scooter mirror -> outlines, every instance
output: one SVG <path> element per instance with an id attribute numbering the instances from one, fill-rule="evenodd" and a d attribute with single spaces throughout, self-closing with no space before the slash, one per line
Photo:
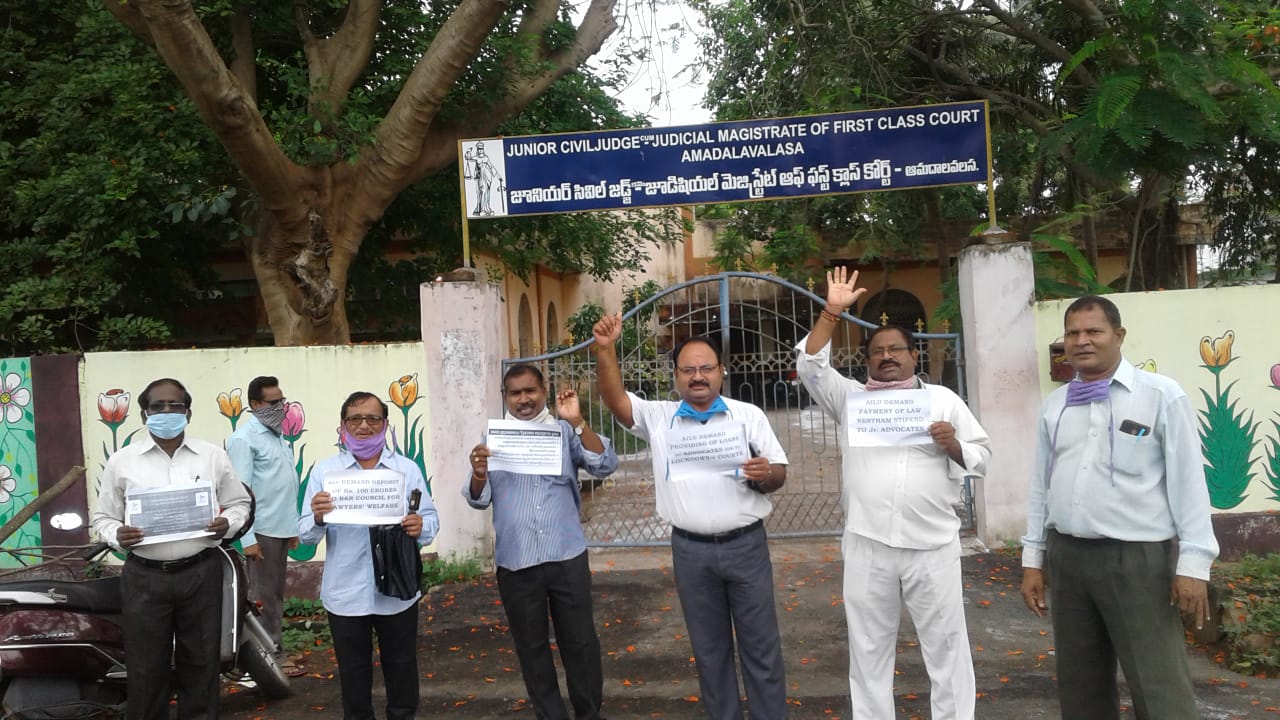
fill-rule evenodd
<path id="1" fill-rule="evenodd" d="M 54 528 L 59 530 L 68 531 L 79 529 L 84 523 L 83 519 L 78 513 L 72 512 L 66 512 L 52 516 L 49 520 L 50 525 Z"/>

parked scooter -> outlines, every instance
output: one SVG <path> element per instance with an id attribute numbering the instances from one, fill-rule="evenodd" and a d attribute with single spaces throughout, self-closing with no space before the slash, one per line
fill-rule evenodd
<path id="1" fill-rule="evenodd" d="M 81 581 L 34 580 L 0 583 L 0 695 L 4 720 L 27 720 L 112 717 L 123 713 L 126 698 L 127 660 L 123 648 L 121 577 L 111 576 Z M 289 679 L 276 661 L 272 640 L 257 618 L 258 607 L 248 600 L 244 557 L 233 548 L 219 547 L 217 557 L 224 574 L 221 646 L 222 671 L 236 667 L 248 673 L 268 699 L 284 698 L 290 694 Z M 97 543 L 81 556 L 91 564 L 100 563 L 110 548 L 106 543 Z"/>

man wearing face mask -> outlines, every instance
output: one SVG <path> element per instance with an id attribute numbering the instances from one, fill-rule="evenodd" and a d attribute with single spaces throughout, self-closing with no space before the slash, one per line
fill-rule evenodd
<path id="1" fill-rule="evenodd" d="M 550 645 L 548 611 L 555 628 L 555 637 L 564 669 L 575 720 L 599 720 L 604 691 L 599 638 L 594 624 L 590 569 L 580 515 L 579 469 L 584 469 L 596 477 L 605 477 L 615 471 L 619 460 L 609 440 L 596 434 L 583 418 L 575 390 L 561 390 L 557 397 L 557 418 L 550 414 L 544 377 L 537 367 L 521 364 L 509 368 L 502 384 L 508 419 L 559 426 L 561 447 L 561 471 L 557 476 L 489 469 L 490 448 L 482 442 L 470 452 L 470 477 L 461 490 L 469 505 L 480 510 L 492 505 L 496 540 L 495 560 L 498 585 L 526 687 L 536 717 L 546 720 L 570 720 L 561 695 Z"/>
<path id="2" fill-rule="evenodd" d="M 340 411 L 342 448 L 337 455 L 316 463 L 311 472 L 305 499 L 306 511 L 298 522 L 300 541 L 311 544 L 327 541 L 320 600 L 328 613 L 338 667 L 344 720 L 375 720 L 372 696 L 373 665 L 372 644 L 376 632 L 386 695 L 386 720 L 412 720 L 419 704 L 417 645 L 419 593 L 407 601 L 379 592 L 375 582 L 369 526 L 326 523 L 325 516 L 334 510 L 333 498 L 326 488 L 326 479 L 337 472 L 383 470 L 403 475 L 406 496 L 416 490 L 421 492 L 420 508 L 403 516 L 400 527 L 421 546 L 431 543 L 439 528 L 438 516 L 427 490 L 421 469 L 411 460 L 387 447 L 387 405 L 372 393 L 356 391 L 345 400 Z"/>
<path id="3" fill-rule="evenodd" d="M 298 476 L 289 442 L 280 435 L 286 412 L 285 398 L 276 377 L 258 376 L 249 382 L 248 397 L 251 412 L 241 418 L 227 445 L 227 451 L 239 478 L 252 489 L 256 502 L 254 524 L 240 539 L 248 565 L 250 599 L 261 605 L 261 619 L 274 644 L 278 658 L 281 654 L 281 632 L 288 552 L 298 546 L 297 532 L 299 515 L 297 508 Z M 280 662 L 289 676 L 302 675 L 302 670 L 292 663 Z"/>
<path id="4" fill-rule="evenodd" d="M 897 326 L 876 327 L 866 337 L 868 380 L 865 384 L 843 376 L 830 365 L 830 340 L 843 314 L 867 291 L 856 286 L 858 274 L 839 267 L 827 274 L 827 303 L 808 336 L 797 345 L 797 375 L 826 415 L 836 420 L 841 452 L 846 526 L 842 541 L 844 565 L 843 595 L 848 629 L 850 691 L 854 720 L 892 720 L 894 716 L 894 662 L 901 607 L 905 603 L 915 625 L 931 685 L 930 700 L 933 720 L 973 720 L 975 713 L 976 684 L 963 608 L 959 519 L 952 508 L 960 501 L 964 476 L 982 476 L 990 457 L 990 439 L 961 399 L 945 387 L 923 383 L 914 375 L 918 356 L 910 331 Z M 928 402 L 931 422 L 918 444 L 851 447 L 847 424 L 851 405 L 871 393 L 894 390 L 925 392 L 913 402 Z"/>
<path id="5" fill-rule="evenodd" d="M 103 468 L 92 527 L 100 538 L 127 555 L 122 574 L 124 646 L 129 659 L 127 715 L 128 720 L 168 720 L 170 695 L 176 690 L 178 716 L 185 719 L 214 719 L 218 717 L 222 571 L 214 549 L 222 538 L 241 529 L 249 513 L 250 498 L 221 447 L 185 435 L 193 400 L 180 381 L 166 378 L 151 382 L 138 397 L 148 434 L 113 453 Z M 208 483 L 212 508 L 221 510 L 205 529 L 208 536 L 144 544 L 145 530 L 125 524 L 126 498 L 138 491 Z"/>
<path id="6" fill-rule="evenodd" d="M 756 406 L 720 396 L 725 371 L 718 348 L 708 337 L 694 337 L 678 343 L 672 352 L 675 384 L 681 402 L 645 400 L 623 388 L 616 347 L 622 328 L 621 315 L 603 317 L 593 328 L 600 396 L 620 423 L 649 444 L 655 481 L 656 507 L 662 518 L 671 523 L 673 568 L 698 672 L 703 707 L 712 720 L 742 720 L 743 710 L 734 659 L 735 639 L 751 719 L 780 720 L 787 715 L 785 678 L 773 587 L 773 575 L 764 522 L 773 505 L 765 495 L 783 487 L 788 460 L 764 412 Z M 741 464 L 688 462 L 691 453 L 682 450 L 701 443 L 724 443 L 716 437 L 743 439 L 751 457 Z M 733 456 L 731 445 L 717 444 L 717 449 Z"/>

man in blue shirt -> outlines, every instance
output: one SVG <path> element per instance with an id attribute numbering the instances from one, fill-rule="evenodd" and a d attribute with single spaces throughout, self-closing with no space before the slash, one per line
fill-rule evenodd
<path id="1" fill-rule="evenodd" d="M 1029 609 L 1039 617 L 1051 610 L 1055 641 L 1060 704 L 1064 720 L 1117 720 L 1121 717 L 1115 664 L 1123 668 L 1139 720 L 1194 720 L 1199 717 L 1187 663 L 1180 609 L 1201 627 L 1209 612 L 1206 585 L 1218 548 L 1211 523 L 1209 499 L 1192 407 L 1186 393 L 1170 378 L 1137 369 L 1123 358 L 1121 348 L 1126 333 L 1114 302 L 1096 295 L 1075 300 L 1065 311 L 1065 351 L 1078 376 L 1046 399 L 1041 415 L 1024 545 L 1022 595 Z"/>
<path id="2" fill-rule="evenodd" d="M 344 720 L 375 720 L 372 699 L 372 639 L 376 631 L 387 699 L 386 720 L 412 720 L 419 703 L 417 649 L 419 593 L 407 601 L 378 592 L 375 580 L 369 527 L 363 525 L 329 524 L 324 517 L 336 509 L 332 494 L 326 490 L 326 480 L 333 476 L 350 482 L 352 473 L 374 470 L 402 475 L 405 496 L 418 489 L 422 494 L 419 509 L 404 516 L 400 527 L 421 546 L 432 542 L 439 528 L 438 514 L 430 498 L 421 472 L 414 462 L 386 447 L 387 405 L 374 395 L 360 391 L 351 394 L 342 405 L 340 431 L 343 447 L 337 455 L 318 462 L 311 471 L 306 494 L 306 506 L 311 510 L 299 519 L 299 539 L 311 545 L 327 539 L 320 600 L 328 613 L 340 678 Z"/>
<path id="3" fill-rule="evenodd" d="M 290 445 L 280 433 L 286 412 L 285 397 L 275 376 L 258 376 L 249 382 L 248 396 L 251 413 L 242 418 L 227 444 L 227 450 L 238 477 L 252 489 L 256 501 L 254 524 L 240 539 L 248 565 L 250 599 L 261 605 L 263 624 L 274 643 L 277 655 L 281 655 L 281 632 L 288 552 L 298 546 L 298 478 Z M 302 670 L 291 664 L 284 664 L 285 671 L 292 676 L 300 675 Z"/>
<path id="4" fill-rule="evenodd" d="M 530 701 L 539 720 L 569 720 L 560 692 L 549 642 L 548 609 L 554 626 L 575 720 L 600 720 L 603 680 L 599 641 L 593 618 L 590 570 L 580 515 L 579 468 L 602 478 L 617 470 L 618 458 L 609 440 L 596 434 L 583 419 L 576 391 L 563 389 L 557 396 L 557 420 L 547 408 L 547 389 L 540 369 L 523 364 L 510 367 L 502 383 L 508 419 L 556 426 L 560 429 L 561 469 L 559 475 L 541 475 L 489 469 L 490 449 L 482 442 L 470 453 L 471 477 L 461 490 L 468 503 L 479 510 L 493 505 L 498 585 Z"/>

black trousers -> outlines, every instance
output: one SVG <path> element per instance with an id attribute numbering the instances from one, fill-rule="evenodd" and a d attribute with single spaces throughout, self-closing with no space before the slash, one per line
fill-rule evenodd
<path id="1" fill-rule="evenodd" d="M 603 679 L 600 645 L 594 622 L 590 570 L 586 551 L 576 557 L 563 561 L 546 563 L 515 571 L 499 568 L 497 574 L 499 588 L 527 691 L 538 720 L 568 720 L 569 716 L 561 696 L 549 640 L 548 611 L 555 630 L 555 638 L 564 669 L 571 703 L 577 720 L 599 720 L 603 694 Z"/>
<path id="2" fill-rule="evenodd" d="M 373 636 L 376 631 L 386 694 L 386 720 L 412 720 L 419 704 L 419 692 L 417 656 L 418 608 L 415 604 L 403 612 L 393 615 L 344 616 L 328 613 L 338 667 L 344 720 L 375 720 L 372 697 L 373 663 Z"/>
<path id="3" fill-rule="evenodd" d="M 1063 720 L 1117 720 L 1121 717 L 1116 674 L 1117 661 L 1125 674 L 1138 720 L 1197 720 L 1199 716 L 1187 661 L 1183 627 L 1178 609 L 1168 602 L 1174 577 L 1175 555 L 1172 541 L 1150 542 L 1080 539 L 1050 531 L 1048 542 L 1048 598 L 1054 628 L 1059 692 Z"/>
<path id="4" fill-rule="evenodd" d="M 216 720 L 218 716 L 222 593 L 222 568 L 211 552 L 191 566 L 170 573 L 146 567 L 135 560 L 126 560 L 122 575 L 124 641 L 128 667 L 126 716 L 128 720 L 167 720 L 170 716 L 170 699 L 173 689 L 177 694 L 177 719 L 182 720 Z"/>

